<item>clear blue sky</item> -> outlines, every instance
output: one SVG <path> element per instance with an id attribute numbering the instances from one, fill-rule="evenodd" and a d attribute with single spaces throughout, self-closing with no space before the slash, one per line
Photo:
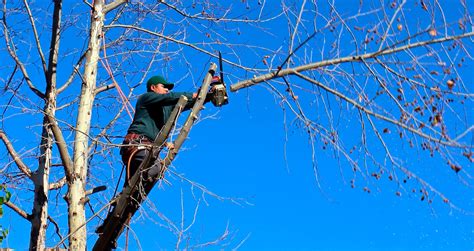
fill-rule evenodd
<path id="1" fill-rule="evenodd" d="M 232 249 L 239 246 L 241 250 L 454 250 L 474 250 L 474 198 L 471 186 L 462 185 L 459 177 L 437 158 L 430 158 L 426 152 L 409 151 L 403 143 L 393 151 L 410 164 L 412 171 L 423 177 L 455 203 L 471 213 L 464 213 L 450 208 L 438 197 L 434 197 L 432 205 L 420 200 L 417 183 L 409 180 L 402 189 L 384 175 L 381 180 L 357 178 L 355 188 L 351 188 L 352 170 L 345 161 L 339 162 L 331 150 L 323 151 L 319 145 L 316 150 L 321 189 L 316 183 L 311 160 L 311 149 L 306 133 L 291 122 L 294 116 L 288 115 L 285 129 L 283 112 L 278 101 L 268 91 L 265 84 L 230 94 L 230 104 L 218 110 L 209 103 L 201 115 L 211 117 L 195 125 L 174 164 L 176 171 L 189 179 L 204 185 L 211 191 L 224 198 L 236 198 L 237 204 L 228 199 L 220 200 L 209 195 L 204 195 L 196 188 L 174 176 L 167 176 L 172 185 L 164 184 L 152 192 L 150 199 L 160 212 L 179 226 L 182 217 L 181 202 L 184 203 L 184 227 L 192 223 L 195 207 L 199 203 L 195 222 L 187 233 L 189 238 L 182 241 L 190 246 L 215 240 L 228 228 L 230 235 L 217 246 L 207 246 L 202 249 Z M 169 230 L 166 223 L 146 206 L 146 213 L 135 216 L 129 236 L 129 250 L 138 250 L 134 235 L 138 236 L 142 250 L 173 249 L 177 239 Z M 178 81 L 176 91 L 193 91 L 200 81 L 210 59 L 185 47 L 182 57 L 168 64 L 160 62 L 150 74 L 164 74 L 172 81 Z M 231 43 L 243 43 L 247 41 L 276 50 L 280 46 L 287 48 L 287 28 L 283 19 L 261 25 L 276 35 L 262 38 L 262 33 L 251 25 L 239 24 L 240 35 L 225 33 Z M 95 185 L 108 184 L 108 190 L 91 202 L 96 211 L 105 200 L 100 196 L 111 197 L 121 168 L 117 148 L 109 158 L 116 161 L 111 168 L 104 161 L 91 167 L 91 173 L 98 176 L 90 182 Z M 29 225 L 6 208 L 1 224 L 11 230 L 2 246 L 23 250 L 28 248 Z M 30 118 L 26 115 L 10 118 L 8 132 L 16 141 L 27 140 L 25 130 L 34 130 L 38 128 L 18 129 Z M 352 133 L 358 128 L 356 120 L 346 120 L 354 115 L 340 116 L 340 127 L 349 142 L 357 142 L 361 133 Z M 252 51 L 236 46 L 242 64 L 250 67 L 265 68 Z M 414 9 L 409 24 L 424 26 L 426 20 L 414 18 L 425 14 L 418 5 L 410 2 L 407 8 Z M 64 49 L 81 48 L 84 42 L 75 40 L 76 33 L 66 33 L 62 45 Z M 441 0 L 447 20 L 455 22 L 460 11 L 459 5 L 452 6 Z M 468 60 L 460 71 L 468 87 L 472 89 L 473 62 Z M 65 212 L 64 189 L 56 194 L 58 206 L 50 205 L 50 211 L 56 215 Z M 230 82 L 249 77 L 242 70 L 224 65 Z M 111 134 L 115 136 L 124 135 L 129 122 L 126 112 Z M 341 15 L 349 16 L 355 13 L 351 6 L 355 1 L 346 0 L 337 5 Z M 88 247 L 92 248 L 96 236 L 93 231 L 99 222 L 93 220 L 88 226 Z M 313 47 L 318 49 L 325 37 L 326 48 L 330 46 L 332 34 L 315 38 Z M 51 225 L 48 234 L 48 246 L 58 242 Z M 122 88 L 128 93 L 127 83 L 131 85 L 140 78 L 128 76 L 128 82 L 121 81 Z M 143 66 L 147 61 L 143 60 L 120 66 L 126 71 L 128 67 Z M 193 30 L 188 42 L 206 41 Z M 353 52 L 352 44 L 341 44 L 341 52 Z M 232 50 L 222 48 L 225 57 L 236 60 Z M 234 8 L 241 12 L 246 8 L 244 3 L 236 1 Z M 325 14 L 328 8 L 325 1 L 318 11 Z M 80 88 L 78 84 L 69 90 L 71 95 Z M 137 95 L 145 91 L 145 87 L 141 86 L 135 91 Z M 123 248 L 125 241 L 124 234 L 118 244 Z M 471 41 L 466 49 L 473 53 Z M 363 187 L 370 187 L 371 193 L 364 192 Z M 473 6 L 468 5 L 468 12 L 473 14 Z M 472 165 L 464 167 L 472 174 Z M 63 218 L 59 223 L 65 227 L 67 223 Z M 266 1 L 267 6 L 280 1 Z M 467 121 L 472 121 L 472 108 Z M 312 110 L 323 106 L 307 106 Z M 268 16 L 276 13 L 271 7 Z M 22 206 L 29 207 L 27 202 L 21 201 Z M 158 24 L 148 23 L 150 29 Z M 33 79 L 42 79 L 38 73 Z M 71 6 L 65 5 L 66 14 Z M 85 26 L 89 19 L 81 20 Z M 401 196 L 396 196 L 396 191 L 401 191 Z M 59 78 L 67 78 L 65 72 Z M 120 139 L 115 139 L 114 143 L 120 143 Z M 255 15 L 255 11 L 247 15 Z"/>

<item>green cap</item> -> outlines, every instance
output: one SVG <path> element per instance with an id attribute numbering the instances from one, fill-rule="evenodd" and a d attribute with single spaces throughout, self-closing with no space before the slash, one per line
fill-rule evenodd
<path id="1" fill-rule="evenodd" d="M 159 84 L 163 84 L 164 87 L 170 90 L 173 89 L 174 85 L 173 83 L 170 83 L 166 81 L 164 77 L 160 76 L 152 76 L 147 82 L 147 91 L 150 92 L 151 90 L 151 86 Z"/>

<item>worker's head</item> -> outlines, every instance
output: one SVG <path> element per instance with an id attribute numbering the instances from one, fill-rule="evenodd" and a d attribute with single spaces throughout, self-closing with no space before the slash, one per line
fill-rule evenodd
<path id="1" fill-rule="evenodd" d="M 166 81 L 164 77 L 160 76 L 152 76 L 147 82 L 147 92 L 154 92 L 160 94 L 164 94 L 168 93 L 169 90 L 173 89 L 174 85 L 173 83 L 170 83 Z"/>

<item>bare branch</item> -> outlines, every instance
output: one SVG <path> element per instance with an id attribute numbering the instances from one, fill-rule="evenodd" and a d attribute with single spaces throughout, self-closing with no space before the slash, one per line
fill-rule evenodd
<path id="1" fill-rule="evenodd" d="M 109 84 L 107 85 L 106 85 L 99 87 L 95 89 L 95 95 L 96 95 L 102 92 L 112 89 L 114 89 L 116 85 L 114 84 Z"/>
<path id="2" fill-rule="evenodd" d="M 201 48 L 191 43 L 176 39 L 172 37 L 166 36 L 160 33 L 132 25 L 115 24 L 113 25 L 105 25 L 104 27 L 105 29 L 110 28 L 119 28 L 132 29 L 162 38 L 169 41 L 189 47 L 205 54 L 217 59 L 219 58 L 219 56 Z M 244 66 L 235 63 L 226 59 L 223 59 L 223 62 L 225 62 L 229 64 L 240 68 L 246 70 L 256 70 L 253 68 L 248 68 Z"/>
<path id="3" fill-rule="evenodd" d="M 45 97 L 44 93 L 43 93 L 35 87 L 30 78 L 27 71 L 25 66 L 20 60 L 16 53 L 15 48 L 15 47 L 12 40 L 10 39 L 9 32 L 6 19 L 6 1 L 4 1 L 2 23 L 4 31 L 4 37 L 7 50 L 9 54 L 15 62 L 22 72 L 24 77 L 30 89 L 39 97 L 43 99 L 45 98 Z"/>
<path id="4" fill-rule="evenodd" d="M 126 3 L 128 3 L 128 0 L 116 0 L 112 2 L 106 5 L 105 5 L 103 10 L 104 14 L 106 14 L 111 11 L 123 4 Z"/>
<path id="5" fill-rule="evenodd" d="M 103 191 L 104 191 L 108 188 L 105 186 L 99 186 L 97 187 L 92 188 L 94 189 L 90 189 L 85 192 L 86 196 L 93 195 L 91 194 L 97 193 Z"/>
<path id="6" fill-rule="evenodd" d="M 225 22 L 233 22 L 254 23 L 262 23 L 270 21 L 275 19 L 283 15 L 283 12 L 278 13 L 277 15 L 266 19 L 262 19 L 260 18 L 253 20 L 248 19 L 226 18 L 226 14 L 221 17 L 213 17 L 206 13 L 205 14 L 201 13 L 195 15 L 191 15 L 179 9 L 175 6 L 170 4 L 163 0 L 160 3 L 164 5 L 173 10 L 184 17 L 194 19 L 206 20 L 218 22 L 220 21 Z M 207 16 L 202 16 L 202 15 L 206 15 Z M 263 5 L 262 8 L 263 10 Z"/>
<path id="7" fill-rule="evenodd" d="M 60 228 L 57 222 L 50 216 L 48 216 L 48 220 L 54 225 L 56 232 L 56 233 L 61 240 L 63 237 L 60 232 Z M 62 245 L 66 248 L 67 248 L 64 244 Z"/>
<path id="8" fill-rule="evenodd" d="M 36 45 L 42 64 L 43 70 L 46 78 L 47 73 L 47 69 L 46 62 L 42 49 L 38 34 L 34 20 L 34 19 L 32 14 L 28 3 L 27 0 L 23 0 L 23 2 L 27 11 L 28 15 L 33 31 L 35 39 Z"/>
<path id="9" fill-rule="evenodd" d="M 92 9 L 93 7 L 94 6 L 87 1 L 88 0 L 84 0 L 82 1 Z"/>
<path id="10" fill-rule="evenodd" d="M 7 201 L 3 203 L 5 205 L 11 209 L 15 212 L 20 216 L 29 221 L 30 221 L 30 215 L 28 214 L 23 210 L 14 204 L 10 201 Z"/>
<path id="11" fill-rule="evenodd" d="M 49 121 L 52 127 L 52 129 L 55 139 L 55 141 L 59 151 L 61 159 L 66 171 L 66 177 L 68 177 L 68 175 L 72 174 L 73 167 L 73 163 L 72 161 L 67 147 L 68 147 L 63 135 L 63 134 L 54 116 L 50 114 L 46 114 Z"/>
<path id="12" fill-rule="evenodd" d="M 57 92 L 58 94 L 62 92 L 68 87 L 70 86 L 70 85 L 73 81 L 76 75 L 76 74 L 80 75 L 82 81 L 84 81 L 79 71 L 79 67 L 85 57 L 86 53 L 83 53 L 76 64 L 73 68 L 73 72 L 70 75 L 68 79 L 63 86 L 59 87 L 57 90 Z"/>
<path id="13" fill-rule="evenodd" d="M 56 190 L 61 188 L 65 185 L 67 180 L 66 177 L 64 177 L 62 178 L 56 182 L 52 183 L 49 184 L 49 190 Z"/>
<path id="14" fill-rule="evenodd" d="M 0 140 L 1 138 L 8 151 L 10 155 L 11 155 L 21 172 L 23 172 L 27 177 L 31 179 L 32 173 L 30 168 L 22 161 L 20 156 L 19 155 L 15 150 L 12 144 L 6 135 L 3 130 L 0 130 Z"/>
<path id="15" fill-rule="evenodd" d="M 292 73 L 303 79 L 316 85 L 342 99 L 351 104 L 358 109 L 368 114 L 377 118 L 401 127 L 404 129 L 409 131 L 430 141 L 434 142 L 453 147 L 464 148 L 473 148 L 474 146 L 469 146 L 463 145 L 451 140 L 449 141 L 434 138 L 420 131 L 410 127 L 407 125 L 398 121 L 392 119 L 368 109 L 364 106 L 349 98 L 343 94 L 321 83 L 298 72 L 296 70 Z"/>
<path id="16" fill-rule="evenodd" d="M 472 32 L 436 39 L 407 44 L 407 45 L 397 47 L 390 49 L 390 47 L 375 52 L 352 56 L 348 56 L 335 59 L 327 60 L 300 66 L 294 68 L 290 68 L 273 72 L 255 77 L 254 78 L 238 82 L 238 83 L 231 85 L 230 89 L 234 92 L 240 89 L 244 88 L 272 79 L 292 74 L 298 72 L 310 70 L 326 66 L 350 62 L 358 62 L 366 59 L 375 58 L 379 56 L 391 54 L 406 50 L 409 50 L 418 47 L 460 39 L 474 36 L 474 31 Z"/>

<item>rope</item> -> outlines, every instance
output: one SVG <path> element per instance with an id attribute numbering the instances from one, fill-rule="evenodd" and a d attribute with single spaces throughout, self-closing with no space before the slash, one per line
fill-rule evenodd
<path id="1" fill-rule="evenodd" d="M 137 147 L 130 155 L 129 159 L 128 160 L 127 164 L 126 168 L 127 166 L 126 179 L 127 184 L 130 178 L 130 165 L 133 157 L 139 150 Z"/>
<path id="2" fill-rule="evenodd" d="M 132 111 L 134 114 L 134 109 L 130 102 L 116 81 L 107 58 L 105 42 L 105 34 L 106 33 L 102 32 L 103 50 L 104 57 L 100 59 L 103 66 L 104 67 L 111 78 L 114 85 L 118 92 L 122 102 L 131 120 L 132 119 L 133 121 Z"/>
<path id="3" fill-rule="evenodd" d="M 115 198 L 116 194 L 118 190 L 119 185 L 123 174 L 124 168 L 125 170 L 125 165 L 123 165 L 121 171 L 120 175 L 115 188 L 114 191 L 112 198 Z M 107 215 L 108 214 L 112 211 L 110 209 L 113 207 L 109 207 Z"/>

